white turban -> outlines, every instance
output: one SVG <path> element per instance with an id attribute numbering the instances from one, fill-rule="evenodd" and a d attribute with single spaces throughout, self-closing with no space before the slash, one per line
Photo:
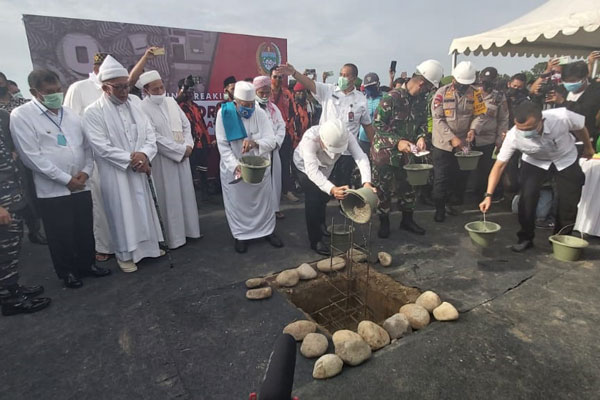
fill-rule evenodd
<path id="1" fill-rule="evenodd" d="M 99 69 L 98 77 L 99 81 L 103 82 L 112 79 L 122 77 L 127 77 L 130 75 L 125 68 L 115 59 L 110 55 L 108 55 L 103 62 Z"/>
<path id="2" fill-rule="evenodd" d="M 251 82 L 243 81 L 239 81 L 235 83 L 234 98 L 244 101 L 255 101 L 255 90 L 253 85 Z"/>
<path id="3" fill-rule="evenodd" d="M 159 73 L 155 70 L 151 70 L 141 74 L 136 84 L 135 85 L 137 88 L 141 90 L 145 85 L 151 82 L 162 79 Z"/>

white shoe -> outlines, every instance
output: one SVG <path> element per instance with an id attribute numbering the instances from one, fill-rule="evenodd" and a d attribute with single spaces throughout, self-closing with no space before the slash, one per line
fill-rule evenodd
<path id="1" fill-rule="evenodd" d="M 159 257 L 161 257 L 165 255 L 166 254 L 165 250 L 161 249 L 160 249 L 159 253 Z"/>
<path id="2" fill-rule="evenodd" d="M 285 195 L 286 199 L 292 202 L 298 202 L 299 200 L 299 198 L 294 195 L 291 191 L 287 192 Z"/>
<path id="3" fill-rule="evenodd" d="M 118 264 L 121 270 L 126 273 L 129 273 L 137 271 L 137 266 L 132 260 L 126 261 L 122 261 L 117 259 Z"/>

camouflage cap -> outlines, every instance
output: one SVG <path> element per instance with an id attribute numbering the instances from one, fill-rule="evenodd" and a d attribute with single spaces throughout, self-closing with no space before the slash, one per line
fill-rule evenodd
<path id="1" fill-rule="evenodd" d="M 496 68 L 492 67 L 486 67 L 480 72 L 479 77 L 480 81 L 484 82 L 485 81 L 491 81 L 495 80 L 498 76 L 498 72 Z"/>
<path id="2" fill-rule="evenodd" d="M 102 64 L 105 59 L 109 54 L 110 53 L 99 52 L 94 54 L 94 65 L 98 65 Z"/>

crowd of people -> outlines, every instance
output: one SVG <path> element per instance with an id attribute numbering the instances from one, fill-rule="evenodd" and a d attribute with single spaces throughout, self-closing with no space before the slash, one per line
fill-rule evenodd
<path id="1" fill-rule="evenodd" d="M 82 288 L 84 276 L 109 276 L 112 271 L 99 265 L 114 255 L 122 272 L 135 272 L 141 258 L 156 257 L 201 237 L 195 185 L 206 198 L 211 157 L 218 156 L 218 181 L 236 253 L 246 253 L 252 240 L 263 239 L 278 249 L 285 245 L 276 232 L 277 220 L 285 218 L 279 205 L 282 198 L 295 202 L 303 196 L 309 248 L 322 255 L 329 255 L 326 207 L 331 198 L 344 199 L 349 188 L 367 187 L 378 195 L 378 237 L 387 238 L 391 235 L 390 216 L 395 198 L 402 215 L 400 229 L 419 236 L 427 233 L 413 216 L 418 200 L 435 207 L 434 221 L 442 223 L 464 203 L 470 172 L 460 170 L 455 153 L 475 150 L 482 152 L 472 187 L 482 213 L 507 194 L 518 195 L 518 216 L 521 227 L 513 251 L 520 252 L 532 247 L 538 216 L 536 212 L 543 185 L 550 185 L 556 205 L 551 228 L 570 234 L 585 177 L 577 160 L 594 156 L 599 131 L 600 85 L 590 74 L 600 52 L 593 52 L 587 60 L 564 64 L 550 59 L 545 72 L 530 83 L 523 72 L 503 81 L 494 66 L 478 70 L 471 61 L 460 62 L 447 77 L 439 60 L 425 60 L 410 74 L 397 79 L 390 69 L 390 87 L 381 85 L 378 75 L 369 71 L 361 81 L 356 64 L 343 64 L 336 84 L 325 83 L 329 73 L 318 83 L 315 70 L 298 71 L 289 63 L 272 68 L 269 75 L 238 81 L 233 75 L 223 81 L 223 100 L 218 106 L 214 135 L 209 134 L 202 110 L 194 101 L 195 82 L 191 76 L 180 80 L 176 98 L 168 97 L 163 79 L 156 70 L 145 70 L 155 48 L 150 48 L 130 71 L 107 53 L 97 53 L 89 77 L 65 88 L 56 72 L 44 69 L 33 70 L 27 79 L 32 100 L 25 100 L 17 86 L 0 73 L 0 164 L 2 187 L 0 198 L 0 295 L 3 315 L 36 312 L 51 304 L 42 287 L 19 284 L 18 261 L 25 221 L 31 242 L 48 245 L 55 272 L 67 288 Z M 417 192 L 408 182 L 404 165 L 430 159 L 434 166 L 431 182 Z M 270 163 L 260 183 L 249 183 L 241 178 L 241 158 L 257 155 Z"/>

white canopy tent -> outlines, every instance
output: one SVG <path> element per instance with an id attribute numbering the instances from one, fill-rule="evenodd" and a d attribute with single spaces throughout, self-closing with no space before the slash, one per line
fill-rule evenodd
<path id="1" fill-rule="evenodd" d="M 497 55 L 549 57 L 562 56 L 585 57 L 593 50 L 600 50 L 600 0 L 550 0 L 539 7 L 509 23 L 486 32 L 471 36 L 454 39 L 451 44 L 449 53 L 452 57 L 452 67 L 455 68 L 457 55 L 461 53 L 467 55 L 471 53 L 475 55 Z"/>

